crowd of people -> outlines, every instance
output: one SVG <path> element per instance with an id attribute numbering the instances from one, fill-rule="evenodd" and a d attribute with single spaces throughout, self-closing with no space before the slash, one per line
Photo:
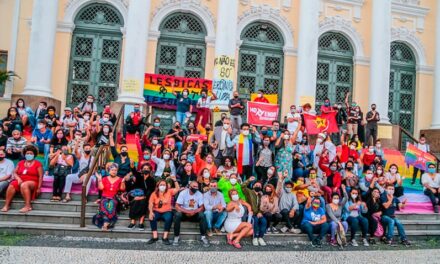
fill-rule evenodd
<path id="1" fill-rule="evenodd" d="M 42 101 L 36 110 L 27 107 L 21 98 L 9 109 L 0 127 L 0 191 L 5 193 L 6 200 L 1 212 L 7 212 L 16 193 L 21 193 L 26 205 L 19 211 L 25 213 L 32 210 L 31 202 L 41 191 L 44 175 L 54 176 L 52 202 L 68 203 L 71 199 L 72 186 L 83 182 L 98 147 L 105 145 L 110 147 L 113 160 L 94 173 L 99 191 L 98 210 L 92 222 L 104 231 L 114 227 L 120 210 L 128 210 L 131 221 L 128 228 L 145 229 L 144 223 L 147 218 L 153 235 L 147 244 L 152 244 L 159 240 L 158 221 L 165 222 L 162 240 L 165 245 L 179 245 L 182 221 L 197 222 L 200 227 L 201 241 L 205 247 L 210 245 L 209 236 L 227 233 L 227 244 L 240 249 L 242 238 L 251 237 L 253 246 L 265 246 L 265 233 L 305 233 L 314 247 L 320 247 L 326 236 L 332 245 L 346 246 L 348 240 L 352 246 L 368 246 L 380 239 L 391 246 L 396 226 L 403 245 L 410 245 L 396 212 L 405 206 L 403 179 L 396 164 L 388 164 L 377 133 L 377 122 L 381 119 L 373 103 L 364 120 L 360 107 L 346 96 L 345 107 L 341 103 L 332 104 L 328 98 L 320 109 L 321 113 L 336 112 L 339 133 L 329 134 L 321 133 L 314 137 L 307 134 L 302 114 L 313 112 L 309 104 L 298 106 L 292 105 L 286 117 L 286 125 L 274 120 L 271 125 L 258 127 L 242 122 L 242 112 L 245 104 L 235 91 L 229 105 L 229 113 L 221 113 L 221 119 L 214 123 L 209 108 L 216 96 L 205 90 L 195 106 L 191 104 L 188 90 L 173 93 L 177 99 L 175 122 L 169 131 L 164 130 L 160 117 L 153 116 L 150 121 L 143 113 L 139 104 L 134 104 L 134 109 L 125 119 L 120 138 L 117 130 L 113 132 L 116 116 L 110 105 L 104 105 L 101 113 L 92 95 L 75 108 L 65 107 L 62 116 L 57 115 L 54 107 Z M 432 200 L 434 211 L 438 212 L 440 189 L 440 174 L 436 173 L 436 164 L 429 164 L 427 172 L 422 172 L 421 180 L 426 194 Z M 127 134 L 134 134 L 137 148 L 137 157 L 130 156 L 126 142 Z M 31 139 L 23 138 L 23 130 L 31 128 Z M 259 91 L 256 101 L 267 102 L 263 92 Z M 173 225 L 174 240 L 170 242 L 169 235 Z M 423 136 L 418 147 L 427 147 Z M 43 154 L 42 162 L 36 159 L 38 153 Z M 88 181 L 87 192 L 94 181 Z M 349 239 L 344 238 L 350 228 Z M 190 117 L 196 112 L 195 121 Z"/>

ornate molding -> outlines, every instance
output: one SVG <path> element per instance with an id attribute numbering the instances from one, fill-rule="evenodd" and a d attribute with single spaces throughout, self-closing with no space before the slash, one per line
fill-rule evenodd
<path id="1" fill-rule="evenodd" d="M 361 36 L 357 30 L 353 27 L 352 22 L 348 20 L 338 16 L 332 17 L 327 17 L 322 21 L 320 22 L 319 27 L 319 36 L 326 32 L 330 31 L 334 31 L 339 32 L 346 36 L 352 45 L 354 49 L 355 53 L 355 58 L 361 63 L 365 61 L 364 56 L 364 47 L 363 40 Z"/>
<path id="2" fill-rule="evenodd" d="M 201 19 L 205 26 L 207 30 L 207 36 L 208 44 L 215 39 L 215 29 L 216 23 L 214 14 L 210 11 L 208 7 L 201 4 L 201 0 L 163 0 L 161 4 L 153 11 L 151 15 L 152 19 L 150 27 L 149 38 L 151 40 L 157 40 L 160 35 L 159 27 L 161 22 L 171 13 L 180 11 L 190 13 L 196 16 Z"/>
<path id="3" fill-rule="evenodd" d="M 361 16 L 362 7 L 363 7 L 365 0 L 321 0 L 321 2 L 320 13 L 325 15 L 326 17 L 326 8 L 331 8 L 337 11 L 345 10 L 349 12 L 350 14 L 350 19 L 352 19 L 356 22 L 360 22 L 362 17 Z"/>
<path id="4" fill-rule="evenodd" d="M 278 8 L 276 9 L 282 9 L 289 12 L 292 7 L 292 0 L 278 0 Z M 240 0 L 241 5 L 245 6 L 250 5 L 254 6 L 254 7 L 259 5 L 260 4 L 256 3 L 252 0 Z"/>
<path id="5" fill-rule="evenodd" d="M 294 51 L 294 32 L 292 27 L 289 22 L 286 18 L 282 16 L 279 9 L 275 9 L 268 5 L 265 4 L 257 6 L 253 6 L 238 17 L 238 23 L 236 37 L 238 45 L 241 43 L 241 34 L 244 28 L 249 24 L 256 21 L 262 21 L 267 22 L 273 24 L 277 28 L 278 28 L 283 36 L 285 45 L 284 46 L 284 50 L 289 51 Z"/>
<path id="6" fill-rule="evenodd" d="M 391 31 L 391 41 L 401 41 L 407 43 L 408 45 L 413 51 L 416 57 L 417 62 L 417 66 L 421 68 L 428 66 L 426 60 L 426 53 L 423 44 L 420 39 L 416 36 L 414 31 L 410 31 L 410 30 L 406 28 L 401 27 L 399 28 L 392 28 Z"/>
<path id="7" fill-rule="evenodd" d="M 424 32 L 424 27 L 425 19 L 430 10 L 429 8 L 425 8 L 420 6 L 420 0 L 393 0 L 392 5 L 392 13 L 394 14 L 393 19 L 397 19 L 402 22 L 406 22 L 409 20 L 414 20 L 415 28 L 418 32 Z"/>

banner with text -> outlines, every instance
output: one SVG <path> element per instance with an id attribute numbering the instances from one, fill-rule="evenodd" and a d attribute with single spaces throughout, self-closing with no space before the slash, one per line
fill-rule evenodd
<path id="1" fill-rule="evenodd" d="M 257 126 L 270 126 L 272 125 L 272 121 L 277 120 L 278 120 L 279 106 L 275 104 L 271 104 L 254 102 L 247 102 L 247 120 L 249 124 Z"/>
<path id="2" fill-rule="evenodd" d="M 235 64 L 235 58 L 227 55 L 223 55 L 215 58 L 214 61 L 214 69 L 213 92 L 216 94 L 217 98 L 212 104 L 212 108 L 220 107 L 221 105 L 226 106 L 228 105 L 229 101 L 232 97 L 234 80 Z"/>
<path id="3" fill-rule="evenodd" d="M 430 163 L 436 163 L 436 160 L 434 156 L 417 148 L 416 146 L 412 144 L 408 144 L 405 155 L 405 162 L 407 165 L 411 165 L 418 169 L 426 171 L 427 169 L 427 165 Z"/>
<path id="4" fill-rule="evenodd" d="M 191 100 L 193 105 L 196 105 L 197 101 L 200 97 L 201 91 L 203 89 L 207 89 L 210 95 L 212 91 L 212 80 L 193 78 L 177 77 L 165 75 L 146 73 L 144 81 L 144 94 L 145 102 L 150 105 L 166 109 L 176 109 L 177 98 L 173 94 L 173 89 L 179 93 L 185 88 L 189 90 L 189 97 Z"/>

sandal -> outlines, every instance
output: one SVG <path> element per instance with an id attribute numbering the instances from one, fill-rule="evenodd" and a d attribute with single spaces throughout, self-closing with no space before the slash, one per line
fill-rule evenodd
<path id="1" fill-rule="evenodd" d="M 31 207 L 24 207 L 18 211 L 21 213 L 27 213 L 33 210 L 32 209 Z"/>
<path id="2" fill-rule="evenodd" d="M 242 247 L 239 242 L 235 241 L 233 242 L 232 243 L 232 244 L 235 248 L 240 249 L 242 249 Z"/>
<path id="3" fill-rule="evenodd" d="M 233 245 L 232 239 L 228 236 L 230 235 L 228 233 L 226 237 L 227 237 L 227 242 L 229 245 Z"/>
<path id="4" fill-rule="evenodd" d="M 101 200 L 102 199 L 98 199 L 93 203 L 98 204 L 100 204 Z"/>
<path id="5" fill-rule="evenodd" d="M 69 197 L 68 199 L 67 197 L 63 199 L 62 202 L 63 203 L 67 203 L 73 199 Z"/>
<path id="6" fill-rule="evenodd" d="M 58 202 L 57 197 L 53 196 L 50 200 L 50 202 L 57 202 L 57 200 Z"/>
<path id="7" fill-rule="evenodd" d="M 8 207 L 3 207 L 1 210 L 1 212 L 8 212 L 10 208 Z"/>

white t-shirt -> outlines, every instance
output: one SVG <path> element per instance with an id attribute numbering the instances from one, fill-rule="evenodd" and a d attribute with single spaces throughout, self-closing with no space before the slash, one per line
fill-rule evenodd
<path id="1" fill-rule="evenodd" d="M 432 188 L 440 188 L 440 174 L 438 173 L 436 173 L 434 179 L 431 178 L 428 174 L 429 173 L 424 173 L 422 176 L 422 183 L 423 185 L 427 184 Z M 426 189 L 425 186 L 424 189 Z"/>
<path id="2" fill-rule="evenodd" d="M 301 115 L 298 113 L 296 113 L 292 114 L 291 112 L 286 115 L 287 119 L 294 118 L 295 120 L 295 121 L 287 123 L 287 130 L 293 135 L 299 125 L 299 122 L 297 121 L 301 120 Z M 301 141 L 302 139 L 302 133 L 303 132 L 299 131 L 296 141 Z"/>
<path id="3" fill-rule="evenodd" d="M 191 190 L 187 189 L 183 191 L 179 194 L 179 195 L 176 203 L 180 205 L 182 207 L 187 210 L 195 210 L 202 206 L 204 202 L 202 193 L 199 191 L 192 195 L 191 196 L 190 191 Z"/>
<path id="4" fill-rule="evenodd" d="M 211 98 L 211 96 L 207 96 L 205 101 L 204 99 L 203 101 L 203 98 L 199 98 L 197 104 L 200 108 L 210 108 Z"/>
<path id="5" fill-rule="evenodd" d="M 3 162 L 0 163 L 0 178 L 1 178 L 8 175 L 12 175 L 14 168 L 14 163 L 10 160 L 5 158 Z"/>

